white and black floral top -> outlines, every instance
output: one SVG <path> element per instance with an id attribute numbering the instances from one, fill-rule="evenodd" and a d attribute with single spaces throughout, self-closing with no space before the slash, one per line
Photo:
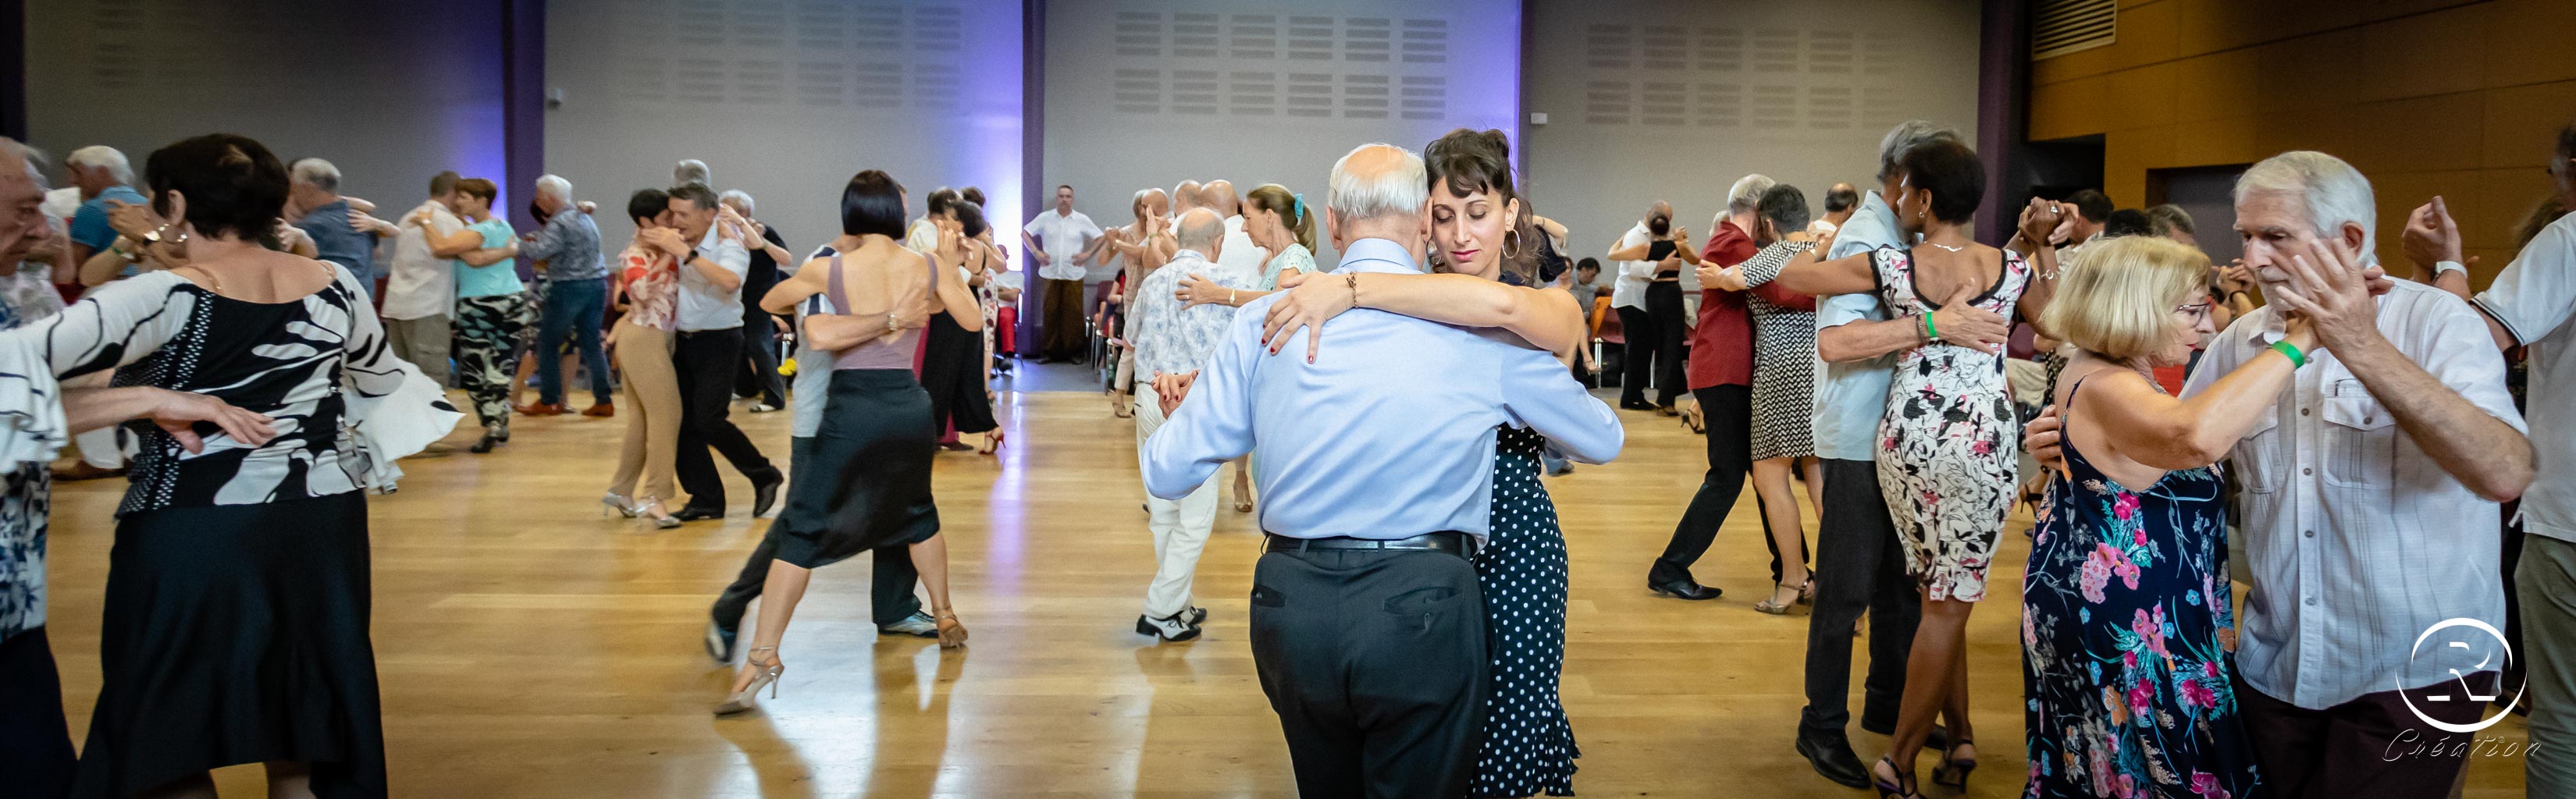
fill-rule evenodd
<path id="1" fill-rule="evenodd" d="M 389 491 L 400 472 L 392 463 L 450 432 L 460 415 L 434 383 L 389 351 L 381 326 L 355 276 L 337 264 L 315 263 L 334 272 L 334 283 L 294 302 L 256 303 L 224 297 L 170 272 L 149 273 L 113 283 L 43 323 L 0 335 L 0 377 L 26 380 L 33 391 L 0 390 L 0 461 L 48 460 L 66 435 L 53 380 L 116 367 L 115 383 L 204 393 L 272 418 L 277 437 L 258 447 L 234 440 L 207 426 L 202 453 L 188 453 L 156 425 L 131 423 L 140 443 L 120 515 L 174 507 L 262 503 L 332 495 L 363 489 Z"/>
<path id="2" fill-rule="evenodd" d="M 0 641 L 46 624 L 45 558 L 50 496 L 50 463 L 19 462 L 0 466 L 7 471 L 0 473 Z M 64 306 L 36 265 L 21 265 L 19 275 L 0 279 L 0 332 L 36 322 L 56 314 Z M 0 391 L 16 391 L 21 385 L 0 385 Z M 25 289 L 32 284 L 42 293 Z"/>

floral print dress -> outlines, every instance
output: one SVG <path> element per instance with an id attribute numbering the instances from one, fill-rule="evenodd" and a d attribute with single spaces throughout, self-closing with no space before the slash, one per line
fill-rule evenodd
<path id="1" fill-rule="evenodd" d="M 1876 461 L 1880 485 L 1906 552 L 1908 572 L 1924 584 L 1929 600 L 1979 601 L 1984 597 L 1991 558 L 2012 506 L 2017 482 L 2019 425 L 2001 353 L 1935 342 L 1905 352 L 1896 368 L 1887 410 L 1878 427 L 1880 446 Z M 1940 308 L 1921 295 L 1914 278 L 1913 251 L 1882 246 L 1872 256 L 1881 298 L 1895 318 L 1908 319 Z M 1996 282 L 1969 303 L 2010 319 L 2030 279 L 2030 269 L 2018 254 L 2005 250 Z"/>
<path id="2" fill-rule="evenodd" d="M 2233 690 L 2237 636 L 2229 587 L 2224 509 L 2218 466 L 2170 472 L 2140 492 L 2101 474 L 2069 440 L 2062 447 L 2072 478 L 2055 478 L 2034 539 L 2024 585 L 2023 634 L 2027 748 L 2030 768 L 2025 797 L 2190 797 L 2194 799 L 2244 799 L 2264 794 Z"/>

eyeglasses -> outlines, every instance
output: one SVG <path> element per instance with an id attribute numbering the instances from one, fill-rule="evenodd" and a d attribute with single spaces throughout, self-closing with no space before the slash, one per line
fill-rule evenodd
<path id="1" fill-rule="evenodd" d="M 2178 316 L 2197 321 L 2209 319 L 2215 301 L 2205 301 L 2200 303 L 2180 306 L 2174 309 L 2174 313 Z"/>

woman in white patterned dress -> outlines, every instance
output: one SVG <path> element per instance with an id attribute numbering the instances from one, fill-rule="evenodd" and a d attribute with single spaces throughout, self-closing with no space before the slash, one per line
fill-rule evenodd
<path id="1" fill-rule="evenodd" d="M 1794 291 L 1819 295 L 1876 292 L 1892 316 L 1922 324 L 1924 344 L 1902 354 L 1879 430 L 1878 474 L 1895 526 L 1906 540 L 1907 568 L 1921 582 L 1924 600 L 1891 750 L 1872 770 L 1882 796 L 1916 797 L 1914 762 L 1938 713 L 1948 720 L 1949 747 L 1934 778 L 1962 785 L 1977 760 L 1967 710 L 1963 633 L 1974 603 L 1984 598 L 1990 560 L 2011 507 L 2018 463 L 2018 425 L 1999 349 L 1962 347 L 1942 340 L 1929 314 L 1945 306 L 1964 303 L 2001 315 L 2037 319 L 2048 295 L 2020 255 L 1977 244 L 1969 227 L 1984 192 L 1985 167 L 1965 144 L 1945 141 L 1919 147 L 1901 158 L 1903 192 L 1892 205 L 1900 230 L 1910 238 L 1921 236 L 1919 249 L 1884 248 L 1824 263 L 1802 254 L 1777 278 Z"/>

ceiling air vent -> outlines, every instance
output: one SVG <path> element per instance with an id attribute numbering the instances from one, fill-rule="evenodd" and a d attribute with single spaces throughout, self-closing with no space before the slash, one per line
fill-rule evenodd
<path id="1" fill-rule="evenodd" d="M 2031 57 L 2035 61 L 2112 44 L 2115 40 L 2116 0 L 2041 0 L 2036 4 Z"/>

